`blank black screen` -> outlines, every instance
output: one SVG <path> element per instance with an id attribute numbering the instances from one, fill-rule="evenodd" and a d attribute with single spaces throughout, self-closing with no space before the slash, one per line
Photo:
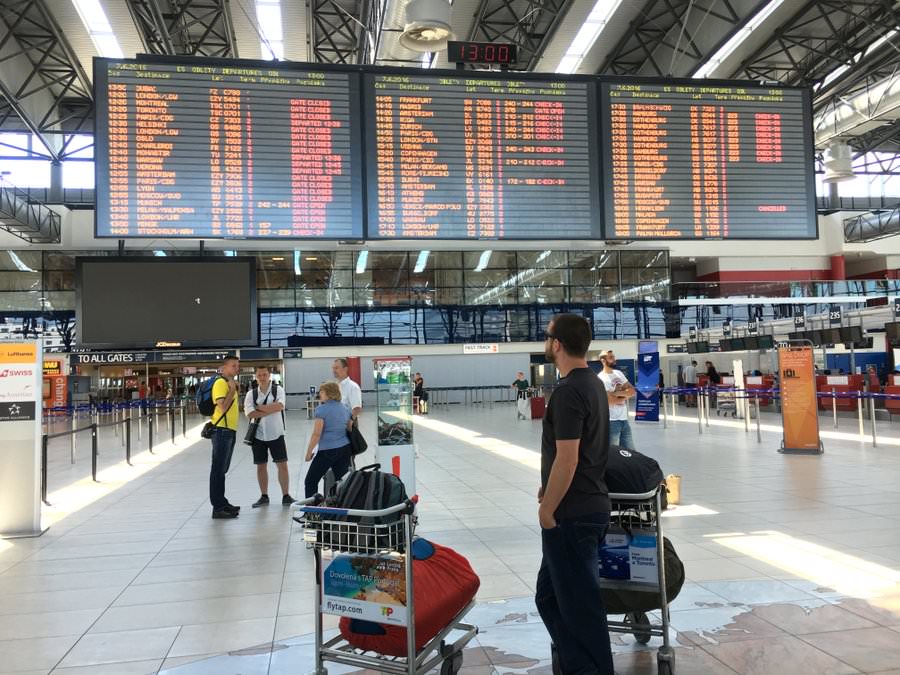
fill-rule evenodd
<path id="1" fill-rule="evenodd" d="M 80 259 L 78 265 L 77 338 L 82 346 L 105 347 L 152 347 L 161 342 L 179 343 L 183 347 L 256 345 L 257 340 L 257 324 L 255 294 L 255 261 L 251 259 L 209 260 L 165 260 L 137 261 L 133 259 L 101 260 Z"/>

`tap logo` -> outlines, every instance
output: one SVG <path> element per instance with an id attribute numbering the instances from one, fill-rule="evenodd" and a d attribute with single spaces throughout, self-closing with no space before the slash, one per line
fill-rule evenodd
<path id="1" fill-rule="evenodd" d="M 392 616 L 393 612 L 394 612 L 393 608 L 384 606 L 381 609 L 382 616 L 387 617 L 385 618 Z"/>

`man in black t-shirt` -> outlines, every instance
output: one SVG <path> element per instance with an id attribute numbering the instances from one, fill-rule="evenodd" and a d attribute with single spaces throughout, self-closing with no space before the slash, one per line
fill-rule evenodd
<path id="1" fill-rule="evenodd" d="M 609 523 L 610 504 L 604 476 L 609 450 L 609 410 L 605 388 L 587 364 L 586 356 L 591 340 L 591 327 L 584 318 L 571 314 L 560 314 L 549 323 L 546 334 L 545 351 L 548 360 L 555 364 L 561 378 L 551 397 L 543 423 L 541 455 L 541 486 L 538 495 L 543 557 L 536 584 L 536 605 L 555 647 L 554 659 L 564 675 L 614 675 L 606 614 L 599 585 L 598 551 Z"/>

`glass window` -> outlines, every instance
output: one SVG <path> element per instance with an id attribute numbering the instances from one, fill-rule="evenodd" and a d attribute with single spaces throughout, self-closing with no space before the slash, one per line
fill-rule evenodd
<path id="1" fill-rule="evenodd" d="M 46 291 L 66 291 L 75 289 L 74 271 L 48 271 L 44 273 L 44 286 Z"/>
<path id="2" fill-rule="evenodd" d="M 292 308 L 296 306 L 295 295 L 293 288 L 288 290 L 259 290 L 257 294 L 258 308 Z"/>
<path id="3" fill-rule="evenodd" d="M 50 161 L 25 159 L 3 161 L 2 170 L 10 173 L 2 176 L 4 182 L 19 188 L 50 188 L 50 172 L 51 166 Z"/>
<path id="4" fill-rule="evenodd" d="M 546 250 L 544 251 L 521 251 L 517 253 L 517 264 L 520 271 L 531 269 L 566 269 L 568 266 L 568 257 L 566 251 L 556 251 Z"/>
<path id="5" fill-rule="evenodd" d="M 261 270 L 257 269 L 257 289 L 292 289 L 295 284 L 295 276 L 293 271 L 277 270 Z"/>
<path id="6" fill-rule="evenodd" d="M 44 310 L 48 311 L 75 310 L 76 295 L 74 291 L 61 291 L 59 292 L 46 292 L 43 297 L 45 297 Z"/>
<path id="7" fill-rule="evenodd" d="M 29 135 L 22 133 L 4 133 L 0 135 L 0 156 L 13 157 L 27 157 L 29 153 Z"/>
<path id="8" fill-rule="evenodd" d="M 0 310 L 5 311 L 40 311 L 43 309 L 40 302 L 41 294 L 39 291 L 23 291 L 21 292 L 0 292 Z"/>
<path id="9" fill-rule="evenodd" d="M 516 269 L 516 251 L 502 251 L 492 250 L 489 255 L 486 251 L 466 251 L 463 255 L 463 269 L 467 273 L 480 267 L 484 269 L 502 269 L 514 273 Z"/>
<path id="10" fill-rule="evenodd" d="M 635 251 L 622 251 L 620 254 L 621 264 L 623 268 L 628 267 L 653 268 L 668 268 L 668 257 L 666 251 L 649 251 L 637 250 Z"/>
<path id="11" fill-rule="evenodd" d="M 91 161 L 78 161 L 72 160 L 63 162 L 62 167 L 63 188 L 68 189 L 93 189 L 95 186 L 95 180 L 94 163 Z"/>
<path id="12" fill-rule="evenodd" d="M 17 272 L 0 272 L 0 291 L 28 291 L 41 289 L 41 272 Z"/>
<path id="13" fill-rule="evenodd" d="M 40 271 L 42 267 L 41 251 L 0 251 L 0 270 L 27 272 Z"/>

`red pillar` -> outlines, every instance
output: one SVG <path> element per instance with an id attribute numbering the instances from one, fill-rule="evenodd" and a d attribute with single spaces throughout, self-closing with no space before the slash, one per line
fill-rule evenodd
<path id="1" fill-rule="evenodd" d="M 846 272 L 845 259 L 843 255 L 834 255 L 830 257 L 830 280 L 835 281 L 846 280 Z"/>
<path id="2" fill-rule="evenodd" d="M 347 357 L 349 376 L 351 380 L 361 385 L 361 361 L 360 357 Z"/>

